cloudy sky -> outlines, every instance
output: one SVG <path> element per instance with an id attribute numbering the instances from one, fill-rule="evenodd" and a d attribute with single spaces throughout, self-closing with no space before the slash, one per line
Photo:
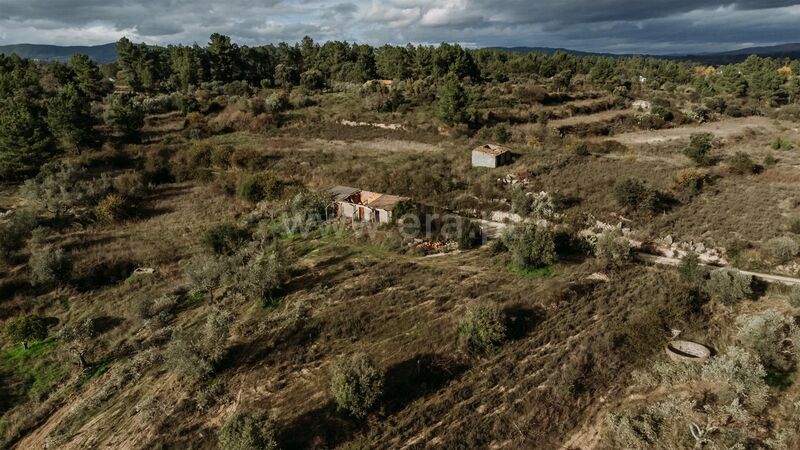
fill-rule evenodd
<path id="1" fill-rule="evenodd" d="M 0 0 L 0 44 L 29 43 L 72 45 L 90 45 L 111 42 L 125 35 L 134 41 L 156 44 L 205 42 L 213 31 L 231 35 L 237 43 L 251 45 L 282 41 L 297 41 L 306 34 L 319 41 L 335 39 L 381 44 L 458 42 L 470 46 L 537 46 L 560 47 L 591 51 L 664 53 L 713 51 L 800 41 L 800 1 L 766 0 L 715 1 L 709 0 L 325 0 Z"/>

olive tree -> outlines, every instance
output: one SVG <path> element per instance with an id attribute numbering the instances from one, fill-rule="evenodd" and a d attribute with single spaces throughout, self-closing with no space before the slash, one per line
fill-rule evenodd
<path id="1" fill-rule="evenodd" d="M 460 343 L 467 352 L 475 355 L 489 353 L 498 349 L 506 339 L 507 333 L 505 315 L 495 302 L 477 302 L 470 305 L 458 329 Z"/>
<path id="2" fill-rule="evenodd" d="M 376 366 L 365 353 L 356 353 L 350 356 L 338 358 L 332 369 L 330 387 L 331 393 L 338 407 L 342 410 L 357 418 L 363 418 L 377 402 L 383 392 L 384 372 Z"/>
<path id="3" fill-rule="evenodd" d="M 503 234 L 502 239 L 503 244 L 509 249 L 513 257 L 514 263 L 521 268 L 530 269 L 534 269 L 544 267 L 554 263 L 556 258 L 555 244 L 553 234 L 545 227 L 532 224 L 519 224 L 509 229 Z"/>
<path id="4" fill-rule="evenodd" d="M 95 325 L 93 319 L 86 319 L 78 323 L 65 326 L 59 334 L 59 338 L 65 346 L 65 348 L 75 356 L 82 371 L 86 370 L 89 365 L 87 358 L 91 352 L 96 334 Z"/>
<path id="5" fill-rule="evenodd" d="M 27 349 L 30 341 L 39 340 L 44 340 L 47 336 L 47 322 L 43 317 L 37 316 L 25 316 L 12 320 L 7 326 L 7 335 L 11 340 L 22 344 L 23 348 Z"/>

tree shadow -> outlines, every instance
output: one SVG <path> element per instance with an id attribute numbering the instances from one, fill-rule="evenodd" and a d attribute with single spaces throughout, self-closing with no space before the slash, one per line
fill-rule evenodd
<path id="1" fill-rule="evenodd" d="M 766 281 L 757 277 L 753 277 L 751 284 L 752 295 L 749 297 L 753 300 L 757 300 L 762 297 L 766 294 L 770 284 Z"/>
<path id="2" fill-rule="evenodd" d="M 10 299 L 16 295 L 23 294 L 32 290 L 30 283 L 22 279 L 17 278 L 15 279 L 5 280 L 0 283 L 0 301 Z"/>
<path id="3" fill-rule="evenodd" d="M 287 450 L 298 449 L 323 448 L 333 448 L 352 439 L 359 432 L 366 428 L 365 423 L 357 421 L 339 412 L 333 402 L 329 402 L 320 407 L 301 415 L 283 428 L 278 438 L 282 448 Z"/>
<path id="4" fill-rule="evenodd" d="M 135 262 L 124 260 L 119 261 L 104 261 L 92 267 L 88 273 L 76 279 L 74 285 L 80 291 L 85 292 L 105 286 L 123 281 L 129 277 L 137 266 Z"/>
<path id="5" fill-rule="evenodd" d="M 117 239 L 117 237 L 109 236 L 104 236 L 100 237 L 95 237 L 83 239 L 79 239 L 68 243 L 62 246 L 63 249 L 68 251 L 81 250 L 89 249 L 88 248 L 105 244 L 110 243 Z"/>
<path id="6" fill-rule="evenodd" d="M 95 331 L 100 334 L 103 334 L 117 327 L 123 323 L 125 320 L 119 317 L 107 316 L 101 316 L 93 319 L 93 323 Z"/>
<path id="7" fill-rule="evenodd" d="M 437 391 L 448 384 L 467 370 L 469 366 L 462 362 L 436 354 L 420 354 L 392 366 L 387 370 L 385 380 L 385 387 L 383 399 L 383 413 L 387 415 L 398 412 L 417 399 Z"/>
<path id="8" fill-rule="evenodd" d="M 516 306 L 505 310 L 506 317 L 507 335 L 509 339 L 513 341 L 522 339 L 528 336 L 538 325 L 544 321 L 546 317 L 546 313 L 544 309 L 540 307 L 532 307 Z"/>

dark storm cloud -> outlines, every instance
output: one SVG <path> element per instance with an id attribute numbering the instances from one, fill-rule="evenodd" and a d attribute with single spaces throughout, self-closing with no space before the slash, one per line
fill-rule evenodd
<path id="1" fill-rule="evenodd" d="M 224 0 L 0 0 L 0 43 L 29 42 L 73 44 L 87 44 L 111 41 L 125 35 L 135 40 L 154 43 L 205 42 L 212 32 L 227 33 L 240 43 L 253 44 L 283 40 L 294 41 L 307 34 L 318 40 L 335 39 L 359 40 L 376 44 L 415 42 L 419 43 L 458 42 L 474 46 L 501 45 L 562 46 L 588 50 L 665 52 L 719 50 L 754 44 L 800 41 L 800 1 L 764 0 L 719 1 L 705 0 L 426 0 Z"/>

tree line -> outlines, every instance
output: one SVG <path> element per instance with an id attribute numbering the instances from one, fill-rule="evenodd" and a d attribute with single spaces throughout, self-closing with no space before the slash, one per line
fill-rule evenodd
<path id="1" fill-rule="evenodd" d="M 0 55 L 0 179 L 22 178 L 36 172 L 38 166 L 54 154 L 89 148 L 97 141 L 95 125 L 101 112 L 106 122 L 124 136 L 134 138 L 145 113 L 126 95 L 107 96 L 115 90 L 140 95 L 179 92 L 189 94 L 207 84 L 242 84 L 246 88 L 265 88 L 318 90 L 334 86 L 338 83 L 362 83 L 374 79 L 411 80 L 452 92 L 453 102 L 440 101 L 441 116 L 457 116 L 463 85 L 529 81 L 543 83 L 558 91 L 568 90 L 575 82 L 588 83 L 590 87 L 625 93 L 637 84 L 647 89 L 673 91 L 680 86 L 691 86 L 701 98 L 724 96 L 744 98 L 775 105 L 797 102 L 800 94 L 800 61 L 752 57 L 741 63 L 717 68 L 701 66 L 691 62 L 647 57 L 614 58 L 603 56 L 576 56 L 561 52 L 553 54 L 512 52 L 495 49 L 467 49 L 456 44 L 392 46 L 374 46 L 337 41 L 318 43 L 307 37 L 295 44 L 283 43 L 253 47 L 236 45 L 228 36 L 213 33 L 206 47 L 195 45 L 146 46 L 123 38 L 117 43 L 118 61 L 100 67 L 84 55 L 76 55 L 67 63 L 42 63 L 13 56 Z"/>

